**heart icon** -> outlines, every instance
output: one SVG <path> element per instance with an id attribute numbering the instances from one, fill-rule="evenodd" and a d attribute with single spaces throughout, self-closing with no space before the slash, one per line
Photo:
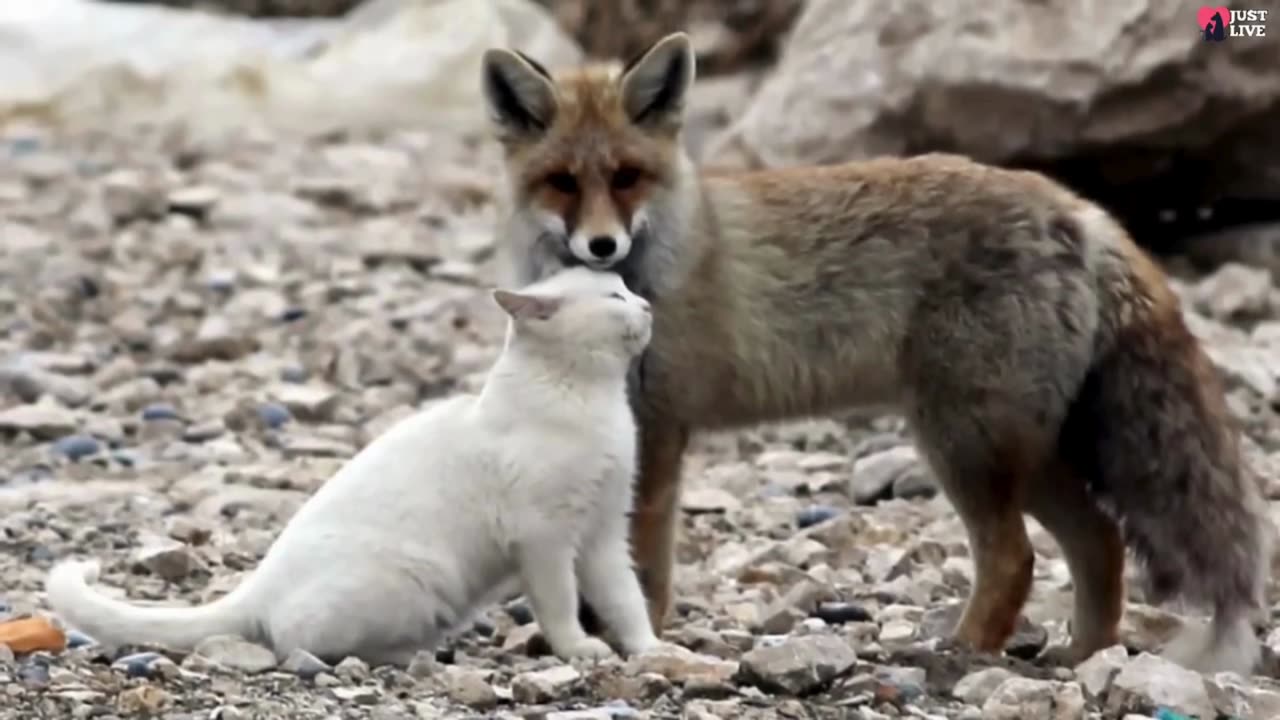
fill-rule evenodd
<path id="1" fill-rule="evenodd" d="M 1197 14 L 1197 20 L 1199 27 L 1203 30 L 1208 26 L 1215 13 L 1221 16 L 1224 29 L 1230 22 L 1230 12 L 1228 8 L 1224 7 L 1217 7 L 1205 6 L 1200 8 Z"/>

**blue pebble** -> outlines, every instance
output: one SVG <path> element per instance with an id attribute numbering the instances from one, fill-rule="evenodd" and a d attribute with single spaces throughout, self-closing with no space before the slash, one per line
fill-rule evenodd
<path id="1" fill-rule="evenodd" d="M 54 452 L 74 461 L 99 453 L 102 444 L 95 438 L 88 435 L 78 434 L 66 436 L 56 441 L 54 445 Z"/>
<path id="2" fill-rule="evenodd" d="M 135 451 L 131 449 L 117 449 L 112 454 L 113 459 L 122 466 L 131 468 L 140 464 L 141 460 L 139 454 Z"/>
<path id="3" fill-rule="evenodd" d="M 24 663 L 19 669 L 18 674 L 19 678 L 24 685 L 35 688 L 41 688 L 47 686 L 50 681 L 50 677 L 47 665 L 43 663 L 29 662 L 31 663 Z"/>
<path id="4" fill-rule="evenodd" d="M 1193 720 L 1188 716 L 1184 715 L 1167 708 L 1162 707 L 1157 710 L 1153 720 Z"/>
<path id="5" fill-rule="evenodd" d="M 55 559 L 55 555 L 47 545 L 40 544 L 32 547 L 28 553 L 27 560 L 31 563 L 44 563 L 51 562 Z"/>
<path id="6" fill-rule="evenodd" d="M 97 644 L 93 638 L 85 634 L 75 630 L 70 630 L 66 632 L 67 648 L 73 649 L 92 646 Z"/>
<path id="7" fill-rule="evenodd" d="M 154 403 L 145 407 L 142 411 L 142 420 L 147 421 L 172 420 L 180 419 L 180 417 L 176 408 L 170 404 L 166 403 Z"/>
<path id="8" fill-rule="evenodd" d="M 839 511 L 829 506 L 810 506 L 799 511 L 796 516 L 796 524 L 799 529 L 804 529 L 831 519 L 839 515 Z"/>
<path id="9" fill-rule="evenodd" d="M 290 366 L 281 370 L 280 377 L 282 381 L 289 383 L 304 383 L 308 378 L 308 373 L 305 368 L 297 366 Z"/>
<path id="10" fill-rule="evenodd" d="M 504 608 L 507 613 L 514 622 L 518 625 L 525 625 L 534 621 L 531 610 L 528 604 L 522 601 L 517 600 L 507 604 Z"/>
<path id="11" fill-rule="evenodd" d="M 269 402 L 263 404 L 258 407 L 258 415 L 262 422 L 270 428 L 274 429 L 278 429 L 291 420 L 291 413 L 286 407 L 278 403 Z"/>
<path id="12" fill-rule="evenodd" d="M 139 652 L 122 657 L 113 663 L 113 667 L 123 670 L 129 678 L 144 678 L 151 677 L 154 673 L 155 665 L 163 656 L 155 652 Z"/>
<path id="13" fill-rule="evenodd" d="M 6 601 L 0 598 L 0 621 L 7 619 L 12 613 L 12 606 Z"/>
<path id="14" fill-rule="evenodd" d="M 16 138 L 8 141 L 9 152 L 14 157 L 18 157 L 35 153 L 41 149 L 41 144 L 39 140 L 35 138 Z"/>
<path id="15" fill-rule="evenodd" d="M 287 323 L 296 321 L 302 319 L 307 315 L 307 311 L 305 308 L 297 307 L 290 307 L 283 311 L 280 317 L 281 321 Z"/>

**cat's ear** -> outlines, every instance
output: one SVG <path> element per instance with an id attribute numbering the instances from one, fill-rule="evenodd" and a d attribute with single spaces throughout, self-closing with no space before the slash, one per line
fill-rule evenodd
<path id="1" fill-rule="evenodd" d="M 520 52 L 501 48 L 491 48 L 484 53 L 482 61 L 482 79 L 483 93 L 490 119 L 502 135 L 509 137 L 539 135 L 550 125 L 557 108 L 556 91 L 550 75 L 544 66 Z"/>
<path id="2" fill-rule="evenodd" d="M 695 78 L 695 55 L 689 36 L 682 31 L 666 35 L 624 67 L 620 81 L 621 95 L 624 110 L 633 123 L 640 125 L 678 127 L 682 121 L 685 98 Z"/>
<path id="3" fill-rule="evenodd" d="M 493 291 L 494 300 L 504 311 L 514 319 L 521 320 L 546 320 L 554 316 L 561 304 L 561 298 L 555 297 L 527 294 L 500 289 Z"/>

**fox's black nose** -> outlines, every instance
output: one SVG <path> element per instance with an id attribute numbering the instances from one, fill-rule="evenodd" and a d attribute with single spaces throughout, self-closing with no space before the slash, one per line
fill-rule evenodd
<path id="1" fill-rule="evenodd" d="M 592 255 L 598 258 L 606 258 L 612 256 L 616 250 L 617 244 L 615 240 L 609 236 L 598 236 L 589 240 L 588 249 Z"/>

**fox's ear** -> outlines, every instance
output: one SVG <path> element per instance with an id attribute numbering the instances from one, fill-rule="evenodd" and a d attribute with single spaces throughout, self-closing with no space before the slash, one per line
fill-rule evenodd
<path id="1" fill-rule="evenodd" d="M 683 32 L 676 32 L 662 38 L 626 66 L 621 77 L 621 94 L 624 110 L 636 125 L 679 125 L 682 120 L 685 97 L 695 78 L 695 56 L 689 36 Z"/>
<path id="2" fill-rule="evenodd" d="M 550 75 L 544 66 L 520 52 L 494 47 L 483 54 L 483 91 L 491 119 L 503 133 L 511 134 L 540 133 L 548 127 L 556 111 L 556 92 Z"/>
<path id="3" fill-rule="evenodd" d="M 501 289 L 493 290 L 493 297 L 495 301 L 508 315 L 517 320 L 533 319 L 538 320 L 546 320 L 554 316 L 562 303 L 559 297 L 528 294 Z"/>

